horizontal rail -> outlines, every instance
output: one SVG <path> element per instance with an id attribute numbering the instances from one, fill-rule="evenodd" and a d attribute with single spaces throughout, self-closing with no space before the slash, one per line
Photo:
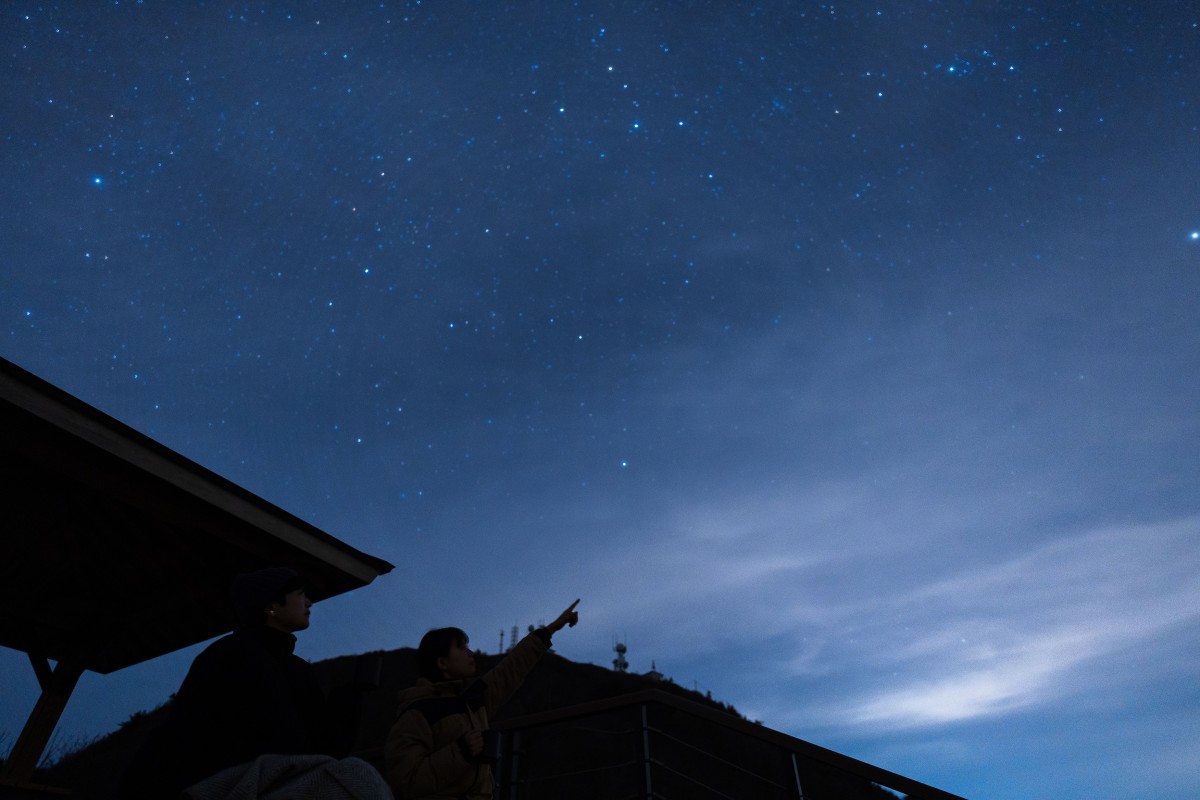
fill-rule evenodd
<path id="1" fill-rule="evenodd" d="M 508 731 L 526 730 L 571 722 L 604 713 L 619 711 L 644 705 L 667 707 L 740 733 L 797 755 L 854 775 L 884 787 L 902 792 L 911 798 L 923 800 L 966 800 L 961 797 L 896 773 L 745 720 L 735 714 L 721 711 L 658 689 L 650 689 L 551 711 L 496 722 L 495 728 Z"/>
<path id="2" fill-rule="evenodd" d="M 511 782 L 515 785 L 542 783 L 582 775 L 597 773 L 636 766 L 639 762 L 633 761 L 603 765 L 599 767 L 527 778 L 517 778 Z"/>
<path id="3" fill-rule="evenodd" d="M 655 727 L 651 726 L 646 729 L 652 732 L 661 735 L 710 759 L 777 788 L 786 790 L 788 788 L 726 759 L 683 740 Z M 672 772 L 676 771 L 664 764 L 660 765 Z"/>

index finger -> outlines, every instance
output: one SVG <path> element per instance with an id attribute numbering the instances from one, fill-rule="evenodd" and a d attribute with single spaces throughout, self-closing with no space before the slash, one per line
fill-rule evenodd
<path id="1" fill-rule="evenodd" d="M 577 598 L 566 610 L 566 613 L 572 612 L 581 600 Z"/>

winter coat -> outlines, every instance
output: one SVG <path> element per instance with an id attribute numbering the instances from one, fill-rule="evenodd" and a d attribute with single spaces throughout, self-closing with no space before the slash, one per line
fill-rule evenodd
<path id="1" fill-rule="evenodd" d="M 335 718 L 309 663 L 293 654 L 296 638 L 290 634 L 264 626 L 237 631 L 213 643 L 196 657 L 170 708 L 167 720 L 159 730 L 152 732 L 127 773 L 123 797 L 174 797 L 185 787 L 229 767 L 248 762 L 263 754 L 321 754 L 341 756 L 352 741 L 354 720 Z"/>
<path id="2" fill-rule="evenodd" d="M 521 685 L 528 673 L 549 647 L 550 635 L 543 629 L 538 629 L 521 640 L 495 668 L 479 678 L 433 683 L 423 678 L 414 686 L 401 692 L 398 716 L 386 739 L 384 775 L 398 800 L 413 800 L 417 798 L 489 800 L 494 792 L 491 767 L 479 759 L 468 756 L 459 741 L 469 729 L 487 729 L 489 716 L 497 711 Z"/>

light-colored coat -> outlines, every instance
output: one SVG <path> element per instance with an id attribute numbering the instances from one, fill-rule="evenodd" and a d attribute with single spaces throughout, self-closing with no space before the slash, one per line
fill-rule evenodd
<path id="1" fill-rule="evenodd" d="M 461 737 L 470 729 L 487 730 L 489 716 L 495 713 L 521 685 L 528 673 L 548 648 L 549 637 L 542 629 L 524 637 L 495 668 L 479 678 L 433 683 L 422 677 L 414 687 L 400 691 L 398 716 L 388 735 L 385 746 L 385 777 L 398 800 L 413 800 L 417 798 L 489 800 L 494 792 L 491 767 L 468 758 L 460 744 Z"/>

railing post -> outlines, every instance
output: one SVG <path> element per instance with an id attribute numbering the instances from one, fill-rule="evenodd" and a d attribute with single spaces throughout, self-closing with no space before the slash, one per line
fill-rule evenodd
<path id="1" fill-rule="evenodd" d="M 510 800 L 518 800 L 519 796 L 519 788 L 518 777 L 519 773 L 518 764 L 521 741 L 521 734 L 520 729 L 515 729 L 511 731 L 510 744 L 510 756 L 507 767 L 508 793 Z"/>
<path id="2" fill-rule="evenodd" d="M 790 754 L 795 780 L 797 792 L 799 800 L 804 800 L 804 794 L 801 782 L 798 765 L 795 752 L 793 750 Z"/>
<path id="3" fill-rule="evenodd" d="M 647 704 L 643 703 L 640 705 L 642 726 L 643 748 L 644 786 L 645 796 L 646 800 L 650 800 L 654 797 L 652 783 L 650 754 L 649 729 L 647 708 Z"/>
<path id="4" fill-rule="evenodd" d="M 512 755 L 507 748 L 508 738 L 505 732 L 493 730 L 489 734 L 485 734 L 485 740 L 484 747 L 486 756 L 488 748 L 487 736 L 492 735 L 496 737 L 496 746 L 494 751 L 494 760 L 491 765 L 493 782 L 493 800 L 501 800 L 504 796 L 507 783 L 507 776 L 510 769 L 509 763 Z"/>

